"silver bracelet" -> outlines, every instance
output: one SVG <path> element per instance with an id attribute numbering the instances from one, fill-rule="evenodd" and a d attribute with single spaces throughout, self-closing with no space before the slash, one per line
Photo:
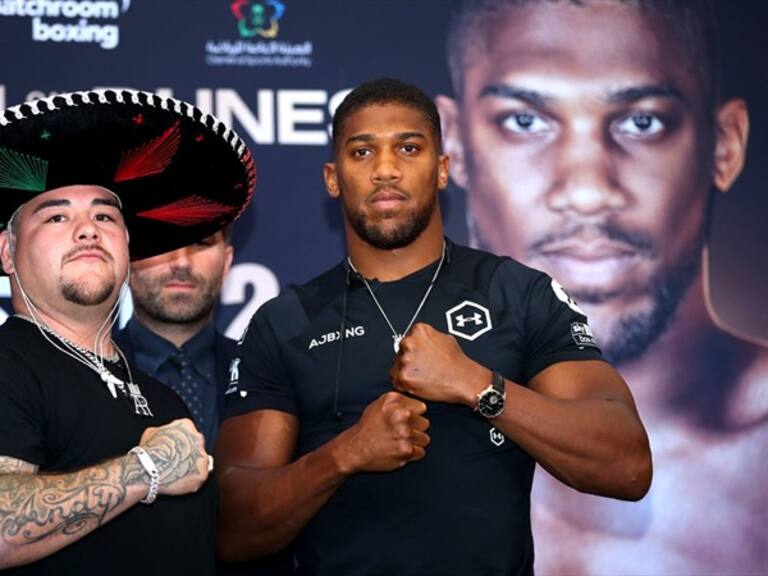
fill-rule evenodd
<path id="1" fill-rule="evenodd" d="M 150 478 L 150 484 L 147 496 L 141 500 L 141 503 L 149 505 L 155 501 L 159 491 L 159 472 L 153 460 L 146 450 L 140 446 L 136 446 L 130 450 L 128 454 L 132 454 L 136 455 L 140 463 Z"/>

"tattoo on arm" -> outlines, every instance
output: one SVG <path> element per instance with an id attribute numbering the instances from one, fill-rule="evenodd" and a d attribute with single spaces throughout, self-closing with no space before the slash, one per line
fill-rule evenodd
<path id="1" fill-rule="evenodd" d="M 147 474 L 136 456 L 128 456 L 104 462 L 70 473 L 53 473 L 37 474 L 38 466 L 16 459 L 0 456 L 0 550 L 4 546 L 15 547 L 34 544 L 60 536 L 76 539 L 99 527 L 109 518 L 111 513 L 126 501 L 129 486 L 149 484 Z M 197 473 L 197 462 L 201 458 L 203 446 L 200 436 L 179 424 L 165 426 L 157 432 L 145 446 L 159 470 L 161 486 L 170 486 L 180 479 Z M 59 539 L 59 544 L 52 544 L 51 552 L 67 544 Z"/>
<path id="2" fill-rule="evenodd" d="M 12 473 L 26 473 L 33 474 L 37 472 L 38 466 L 19 459 L 8 457 L 0 456 L 0 475 Z"/>
<path id="3" fill-rule="evenodd" d="M 120 458 L 95 465 L 72 473 L 52 474 L 36 474 L 38 466 L 9 458 L 0 458 L 0 545 L 20 546 L 39 542 L 57 535 L 79 537 L 102 525 L 108 514 L 125 501 L 128 486 L 147 482 L 139 464 L 142 475 L 132 471 L 134 459 Z"/>
<path id="4" fill-rule="evenodd" d="M 165 427 L 159 431 L 145 447 L 150 454 L 158 469 L 160 476 L 160 484 L 162 488 L 168 486 L 180 479 L 197 473 L 197 461 L 202 455 L 201 451 L 202 447 L 201 443 L 194 433 L 187 429 L 179 422 Z"/>

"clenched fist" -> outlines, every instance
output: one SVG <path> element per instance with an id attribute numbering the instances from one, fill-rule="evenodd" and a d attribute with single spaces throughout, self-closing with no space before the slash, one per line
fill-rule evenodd
<path id="1" fill-rule="evenodd" d="M 416 323 L 400 343 L 400 350 L 395 358 L 390 374 L 394 388 L 426 400 L 449 403 L 463 404 L 474 408 L 477 394 L 489 385 L 492 372 L 466 356 L 453 336 L 443 333 L 424 323 Z"/>
<path id="2" fill-rule="evenodd" d="M 387 392 L 367 406 L 358 422 L 338 437 L 343 454 L 342 468 L 346 473 L 367 472 L 381 472 L 395 470 L 410 462 L 422 459 L 430 439 L 426 432 L 430 423 L 423 415 L 426 410 L 426 405 L 417 399 L 409 398 L 397 392 Z"/>
<path id="3" fill-rule="evenodd" d="M 154 462 L 159 472 L 160 494 L 179 495 L 197 491 L 208 477 L 208 456 L 205 449 L 205 441 L 191 420 L 185 418 L 176 420 L 163 426 L 147 428 L 142 435 L 140 444 L 148 453 Z"/>

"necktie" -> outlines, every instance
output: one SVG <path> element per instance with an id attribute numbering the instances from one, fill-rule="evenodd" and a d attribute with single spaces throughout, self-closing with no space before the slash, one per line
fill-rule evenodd
<path id="1" fill-rule="evenodd" d="M 171 387 L 182 399 L 190 410 L 197 425 L 200 427 L 204 424 L 204 413 L 202 399 L 201 383 L 194 373 L 191 361 L 187 354 L 182 350 L 180 350 L 170 357 L 173 364 L 177 370 L 177 378 L 172 379 Z"/>

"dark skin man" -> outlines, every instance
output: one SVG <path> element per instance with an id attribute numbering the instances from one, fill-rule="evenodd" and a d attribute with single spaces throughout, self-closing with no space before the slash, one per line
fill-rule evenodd
<path id="1" fill-rule="evenodd" d="M 403 339 L 390 372 L 393 388 L 368 405 L 357 422 L 313 451 L 293 461 L 300 424 L 296 416 L 276 410 L 258 410 L 228 419 L 221 428 L 217 450 L 222 494 L 218 551 L 231 560 L 240 560 L 275 551 L 289 544 L 341 486 L 355 475 L 366 472 L 390 473 L 429 456 L 429 415 L 425 401 L 465 405 L 474 409 L 478 393 L 489 385 L 491 371 L 466 356 L 453 337 L 418 321 Z M 437 195 L 447 185 L 449 159 L 440 152 L 439 139 L 422 112 L 402 103 L 375 103 L 351 112 L 335 139 L 334 162 L 324 165 L 327 192 L 343 204 L 347 245 L 351 262 L 362 277 L 396 281 L 438 260 L 443 250 L 444 235 Z M 646 436 L 626 384 L 610 365 L 602 361 L 559 362 L 540 372 L 526 387 L 511 381 L 505 381 L 508 409 L 491 423 L 559 478 L 579 490 L 626 499 L 640 499 L 651 484 L 651 460 Z M 418 213 L 427 213 L 425 228 L 411 242 L 389 250 L 375 246 L 365 234 L 386 239 L 400 235 Z"/>

